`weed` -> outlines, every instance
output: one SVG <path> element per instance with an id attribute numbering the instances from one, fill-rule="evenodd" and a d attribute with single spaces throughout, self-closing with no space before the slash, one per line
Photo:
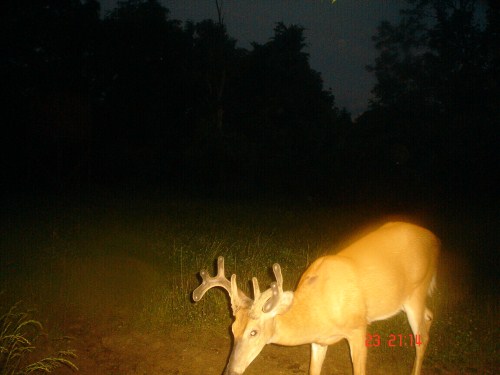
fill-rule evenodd
<path id="1" fill-rule="evenodd" d="M 53 356 L 47 357 L 27 364 L 29 355 L 36 349 L 35 343 L 37 339 L 43 332 L 43 326 L 39 321 L 32 319 L 29 311 L 24 311 L 20 309 L 20 303 L 18 302 L 9 308 L 0 318 L 0 375 L 20 375 L 42 373 L 49 373 L 63 365 L 78 372 L 77 366 L 73 363 L 72 359 L 76 357 L 75 353 L 70 350 L 66 350 L 60 351 Z"/>

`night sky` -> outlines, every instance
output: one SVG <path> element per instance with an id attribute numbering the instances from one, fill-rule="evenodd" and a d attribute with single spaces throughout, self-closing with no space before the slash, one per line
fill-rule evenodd
<path id="1" fill-rule="evenodd" d="M 345 107 L 352 113 L 354 118 L 366 110 L 371 90 L 375 82 L 374 76 L 366 71 L 366 65 L 372 64 L 377 54 L 370 37 L 376 33 L 377 27 L 382 20 L 396 21 L 401 8 L 405 7 L 406 2 L 401 0 L 368 1 L 362 0 L 339 0 L 334 3 L 324 0 L 232 0 L 223 2 L 224 19 L 230 36 L 237 39 L 239 47 L 251 49 L 250 42 L 266 43 L 272 35 L 275 23 L 298 24 L 306 28 L 305 34 L 311 66 L 322 74 L 325 88 L 331 88 L 339 107 Z M 215 1 L 162 0 L 161 3 L 168 8 L 172 19 L 200 21 L 208 18 L 217 19 Z M 104 15 L 117 4 L 117 0 L 101 0 Z"/>

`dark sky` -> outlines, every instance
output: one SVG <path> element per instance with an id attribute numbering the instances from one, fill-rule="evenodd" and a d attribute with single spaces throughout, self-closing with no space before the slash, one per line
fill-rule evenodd
<path id="1" fill-rule="evenodd" d="M 299 24 L 306 28 L 306 40 L 312 68 L 320 72 L 324 80 L 325 88 L 331 88 L 339 106 L 347 108 L 355 117 L 366 109 L 371 90 L 375 81 L 373 75 L 367 72 L 365 66 L 372 63 L 377 54 L 371 40 L 381 20 L 396 21 L 399 9 L 405 6 L 405 0 L 337 0 L 334 4 L 329 0 L 224 0 L 223 5 L 224 17 L 230 36 L 238 40 L 239 47 L 250 48 L 250 42 L 266 43 L 272 35 L 275 23 L 280 21 L 286 24 Z M 199 21 L 208 18 L 217 19 L 215 0 L 160 0 L 171 12 L 170 16 L 174 19 Z M 114 7 L 118 0 L 101 0 L 102 8 L 104 12 Z"/>

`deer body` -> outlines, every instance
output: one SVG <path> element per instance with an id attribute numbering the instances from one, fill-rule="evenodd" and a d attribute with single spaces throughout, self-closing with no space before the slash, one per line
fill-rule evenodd
<path id="1" fill-rule="evenodd" d="M 367 327 L 369 323 L 391 317 L 402 310 L 406 312 L 413 333 L 420 335 L 422 344 L 416 347 L 416 357 L 412 374 L 419 375 L 429 336 L 432 314 L 426 307 L 426 297 L 433 290 L 439 249 L 439 242 L 433 234 L 425 229 L 409 223 L 396 222 L 386 224 L 362 238 L 335 255 L 321 257 L 311 264 L 302 276 L 295 292 L 283 292 L 281 270 L 277 263 L 273 267 L 277 282 L 272 284 L 270 289 L 261 294 L 256 279 L 253 279 L 255 300 L 248 298 L 237 288 L 235 275 L 223 285 L 214 280 L 220 280 L 221 267 L 219 259 L 219 272 L 216 278 L 206 278 L 206 273 L 202 275 L 204 282 L 194 293 L 194 299 L 199 300 L 205 291 L 214 286 L 222 286 L 229 290 L 235 318 L 232 328 L 235 342 L 226 371 L 229 375 L 241 375 L 266 344 L 294 345 L 311 344 L 310 375 L 319 375 L 328 347 L 344 338 L 349 342 L 354 375 L 365 375 L 367 348 L 365 344 Z"/>

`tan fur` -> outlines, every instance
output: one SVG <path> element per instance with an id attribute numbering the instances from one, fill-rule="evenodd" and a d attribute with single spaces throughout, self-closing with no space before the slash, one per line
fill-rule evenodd
<path id="1" fill-rule="evenodd" d="M 365 344 L 367 325 L 373 321 L 385 319 L 402 311 L 406 312 L 413 333 L 420 336 L 423 345 L 416 346 L 416 357 L 412 374 L 420 375 L 425 350 L 429 340 L 429 329 L 432 322 L 432 313 L 426 306 L 426 297 L 434 289 L 440 242 L 430 231 L 412 224 L 401 222 L 392 222 L 384 225 L 353 243 L 335 255 L 321 257 L 311 264 L 301 278 L 295 292 L 280 292 L 279 301 L 269 312 L 260 309 L 271 296 L 269 289 L 249 304 L 246 299 L 245 305 L 236 311 L 233 326 L 235 343 L 225 374 L 241 375 L 266 344 L 294 345 L 311 344 L 310 375 L 319 375 L 328 346 L 344 338 L 349 342 L 354 375 L 365 375 L 367 348 Z M 279 271 L 277 276 L 281 277 L 279 266 L 275 265 Z"/>

